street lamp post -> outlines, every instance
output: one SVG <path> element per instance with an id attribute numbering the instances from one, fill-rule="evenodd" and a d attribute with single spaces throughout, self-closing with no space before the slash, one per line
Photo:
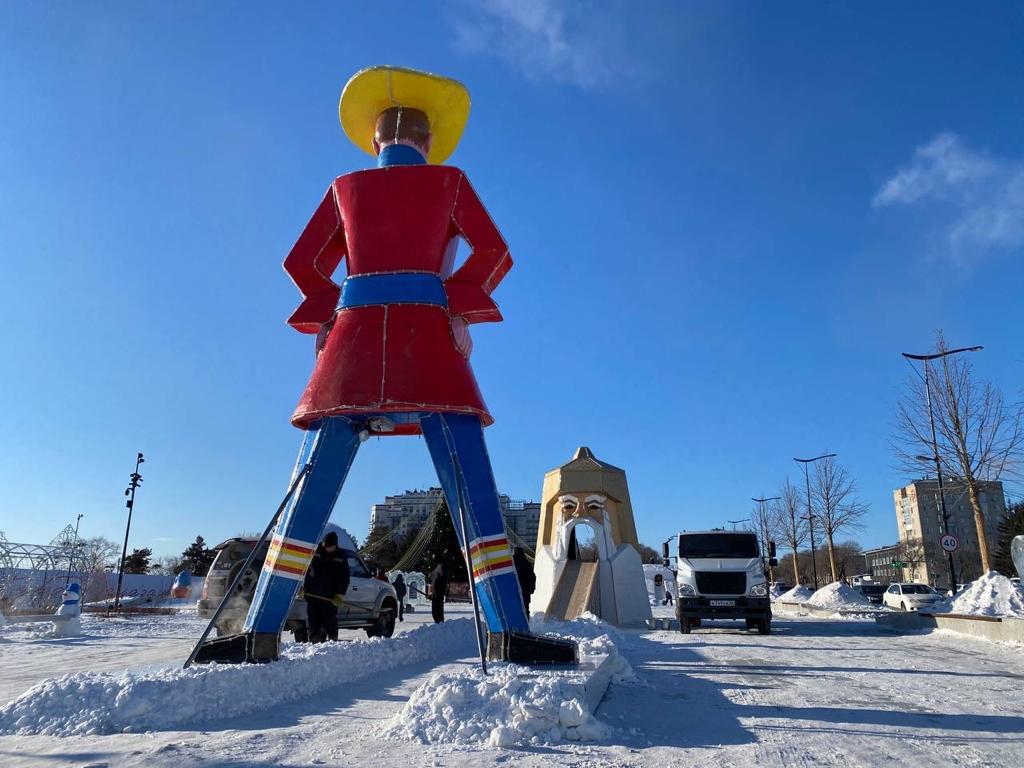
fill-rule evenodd
<path id="1" fill-rule="evenodd" d="M 761 526 L 762 550 L 762 556 L 767 557 L 770 550 L 768 524 L 764 505 L 768 502 L 782 499 L 779 497 L 756 498 L 751 497 L 753 501 L 759 504 L 759 513 Z M 769 580 L 774 583 L 774 577 L 773 568 L 768 557 L 769 563 Z"/>
<path id="2" fill-rule="evenodd" d="M 816 557 L 814 537 L 814 518 L 811 497 L 811 493 L 809 481 L 809 464 L 822 459 L 836 457 L 836 453 L 822 455 L 812 458 L 806 459 L 794 458 L 794 461 L 802 464 L 804 468 L 807 494 L 807 502 L 808 516 L 800 518 L 808 520 L 809 525 L 809 529 L 812 559 L 812 569 L 814 581 L 814 589 L 818 590 L 818 577 L 816 565 Z"/>
<path id="3" fill-rule="evenodd" d="M 737 524 L 745 522 L 749 522 L 749 518 L 746 518 L 738 520 L 728 520 L 727 522 L 732 523 L 732 530 L 735 531 Z"/>
<path id="4" fill-rule="evenodd" d="M 125 491 L 125 496 L 129 497 L 126 503 L 128 514 L 126 530 L 121 559 L 119 564 L 118 579 L 114 607 L 115 611 L 119 610 L 122 584 L 124 572 L 124 563 L 126 556 L 133 508 L 136 490 L 143 479 L 139 473 L 139 467 L 145 460 L 141 451 L 138 455 L 135 470 L 130 476 L 130 482 Z"/>
<path id="5" fill-rule="evenodd" d="M 917 374 L 917 370 L 910 361 L 915 360 L 923 361 L 924 367 L 924 375 L 923 380 L 926 393 L 926 401 L 932 440 L 932 456 L 924 459 L 934 461 L 939 494 L 940 513 L 942 521 L 944 536 L 949 534 L 949 519 L 945 501 L 944 486 L 938 449 L 935 423 L 930 394 L 929 361 L 962 352 L 974 352 L 982 350 L 983 346 L 974 346 L 925 355 L 916 355 L 908 353 L 901 353 Z M 956 590 L 956 583 L 952 552 L 947 552 L 949 579 L 951 592 L 955 594 Z"/>
<path id="6" fill-rule="evenodd" d="M 80 521 L 84 514 L 79 513 L 77 516 L 74 534 L 74 540 L 71 553 L 69 556 L 69 565 L 66 579 L 65 588 L 67 588 L 70 582 L 70 578 L 73 566 L 74 557 L 79 547 L 78 538 L 78 533 Z"/>

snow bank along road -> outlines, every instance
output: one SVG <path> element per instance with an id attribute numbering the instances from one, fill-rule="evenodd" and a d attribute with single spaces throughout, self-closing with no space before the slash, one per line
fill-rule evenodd
<path id="1" fill-rule="evenodd" d="M 904 636 L 885 633 L 866 622 L 777 618 L 771 637 L 724 628 L 684 636 L 673 632 L 627 633 L 619 643 L 639 682 L 614 684 L 596 714 L 610 735 L 594 744 L 569 743 L 509 750 L 483 745 L 426 745 L 396 737 L 393 721 L 411 695 L 437 671 L 456 673 L 473 665 L 464 648 L 453 648 L 449 657 L 405 665 L 231 720 L 207 721 L 178 730 L 168 727 L 144 733 L 56 738 L 44 736 L 0 736 L 0 766 L 249 766 L 334 764 L 477 766 L 516 761 L 522 765 L 725 766 L 878 766 L 941 761 L 958 766 L 1024 766 L 1024 654 L 1021 649 L 938 633 Z M 80 645 L 52 645 L 45 654 L 31 653 L 32 642 L 0 634 L 0 691 L 12 691 L 11 677 L 32 682 L 73 670 L 151 666 L 159 654 L 154 644 L 189 646 L 181 638 L 150 642 L 126 636 L 123 642 L 87 639 Z M 187 618 L 167 617 L 165 635 L 177 636 Z M 81 651 L 91 644 L 88 665 L 83 668 Z M 25 688 L 0 698 L 2 706 Z"/>

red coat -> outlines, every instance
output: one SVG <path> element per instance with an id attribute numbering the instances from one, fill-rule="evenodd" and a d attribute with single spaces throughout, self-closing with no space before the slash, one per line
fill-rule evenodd
<path id="1" fill-rule="evenodd" d="M 507 246 L 461 169 L 446 166 L 406 165 L 350 173 L 336 179 L 283 264 L 305 298 L 287 322 L 302 333 L 318 333 L 325 324 L 335 318 L 309 382 L 291 419 L 295 426 L 308 429 L 316 420 L 329 415 L 387 412 L 442 411 L 479 414 L 485 425 L 492 423 L 467 358 L 457 349 L 451 328 L 451 317 L 461 317 L 468 323 L 501 321 L 501 315 L 490 294 L 513 265 Z M 341 288 L 330 279 L 344 257 L 349 277 L 379 273 L 424 272 L 440 276 L 449 305 L 403 304 L 349 307 L 335 313 Z M 452 274 L 457 237 L 465 239 L 473 251 L 463 265 Z M 398 434 L 419 433 L 418 425 L 399 427 Z"/>

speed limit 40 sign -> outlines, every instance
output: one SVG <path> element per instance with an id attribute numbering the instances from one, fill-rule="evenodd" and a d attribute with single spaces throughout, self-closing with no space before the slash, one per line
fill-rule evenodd
<path id="1" fill-rule="evenodd" d="M 940 544 L 943 550 L 950 553 L 954 552 L 958 549 L 959 543 L 957 537 L 952 534 L 945 534 L 940 539 Z"/>

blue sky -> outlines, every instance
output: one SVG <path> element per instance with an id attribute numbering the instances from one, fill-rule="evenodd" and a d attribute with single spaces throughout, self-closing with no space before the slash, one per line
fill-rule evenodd
<path id="1" fill-rule="evenodd" d="M 909 371 L 898 353 L 927 350 L 940 326 L 953 344 L 985 344 L 975 369 L 1016 398 L 1024 381 L 1024 342 L 1019 308 L 1024 276 L 1024 12 L 1020 3 L 784 3 L 590 4 L 496 0 L 410 4 L 384 18 L 369 4 L 149 3 L 6 3 L 0 11 L 0 297 L 6 318 L 0 326 L 0 529 L 13 541 L 45 542 L 82 512 L 82 535 L 123 536 L 123 490 L 137 450 L 147 455 L 130 544 L 173 554 L 199 533 L 211 540 L 262 528 L 284 490 L 301 436 L 287 421 L 312 367 L 311 341 L 283 323 L 300 298 L 279 265 L 333 176 L 366 166 L 370 160 L 347 142 L 336 121 L 337 96 L 351 73 L 370 64 L 393 63 L 441 72 L 466 82 L 474 99 L 470 123 L 451 162 L 467 171 L 512 248 L 516 266 L 495 294 L 507 321 L 474 328 L 474 368 L 497 423 L 486 433 L 500 488 L 518 498 L 539 498 L 542 476 L 583 444 L 628 472 L 641 538 L 655 545 L 674 532 L 747 516 L 751 496 L 773 493 L 786 475 L 800 479 L 791 457 L 835 450 L 872 508 L 860 542 L 878 546 L 897 538 L 890 491 L 905 481 L 888 448 L 894 403 Z M 425 446 L 419 439 L 385 439 L 364 445 L 333 518 L 363 536 L 371 503 L 390 493 L 435 483 Z"/>

